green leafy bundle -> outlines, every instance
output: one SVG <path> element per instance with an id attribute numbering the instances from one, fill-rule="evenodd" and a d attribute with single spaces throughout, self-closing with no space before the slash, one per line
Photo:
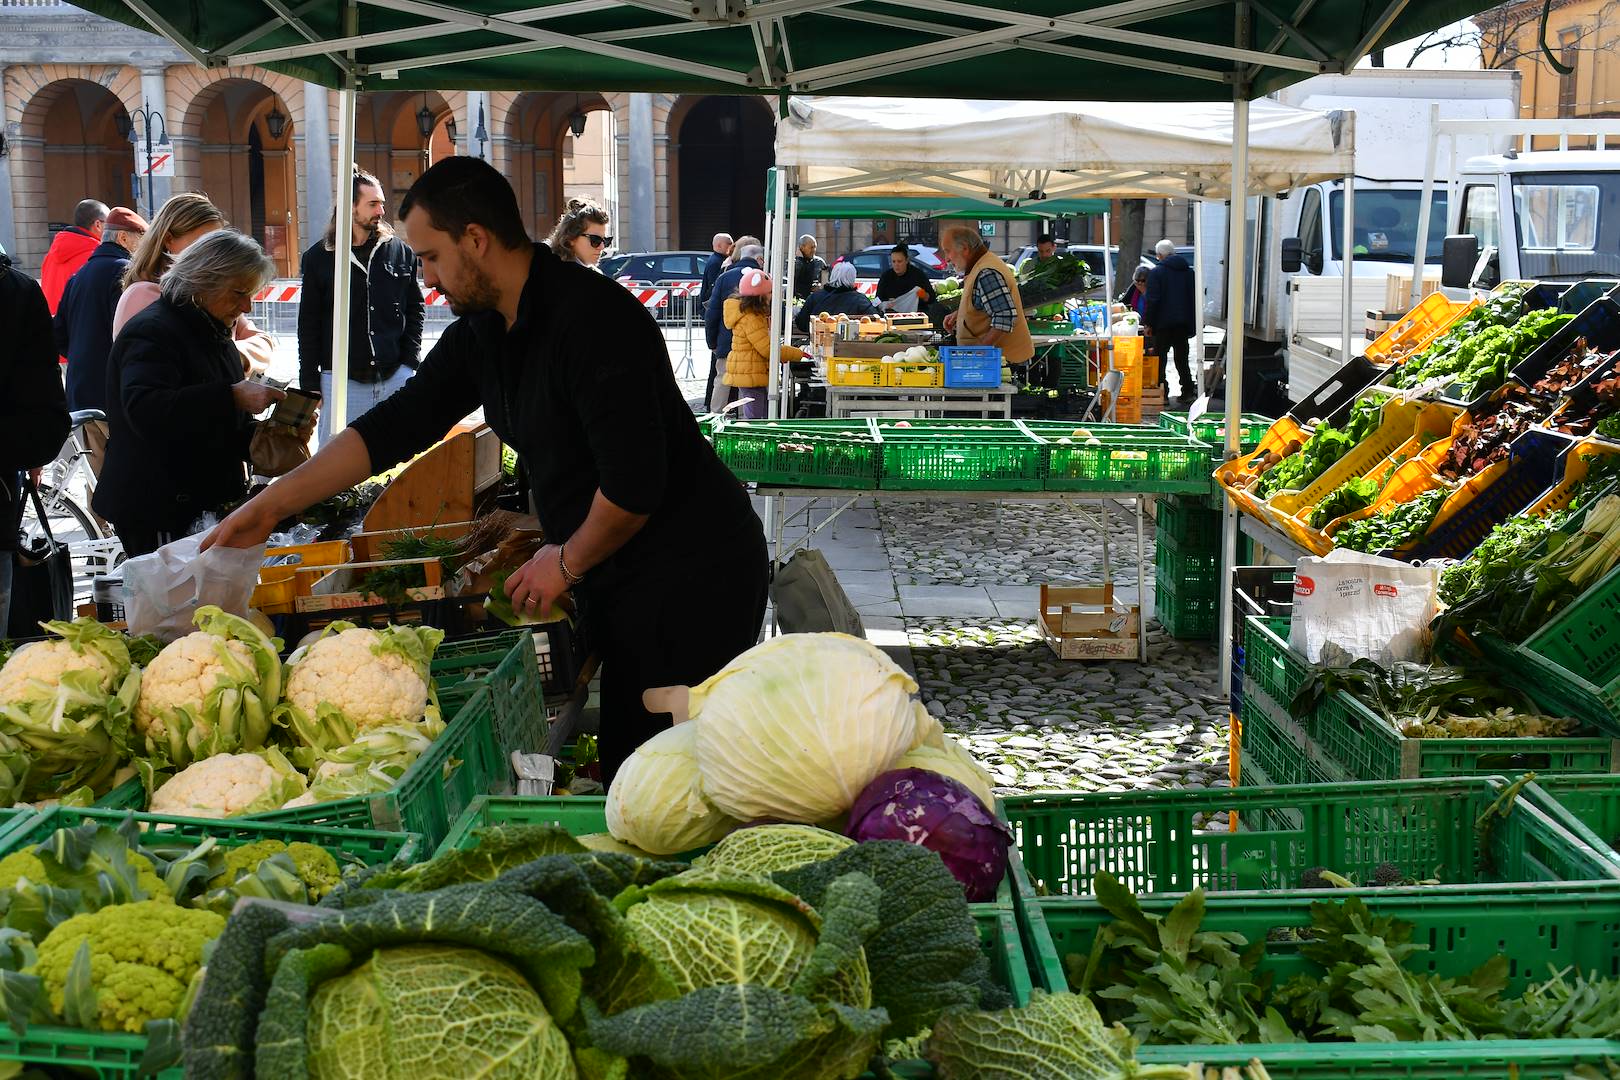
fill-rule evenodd
<path id="1" fill-rule="evenodd" d="M 1398 388 L 1409 388 L 1437 377 L 1461 372 L 1474 361 L 1481 343 L 1474 340 L 1482 333 L 1495 327 L 1505 327 L 1519 320 L 1522 310 L 1522 302 L 1527 286 L 1511 285 L 1463 317 L 1419 354 L 1402 364 L 1390 379 L 1390 384 Z"/>
<path id="2" fill-rule="evenodd" d="M 1342 691 L 1357 699 L 1398 732 L 1413 738 L 1553 737 L 1571 734 L 1579 726 L 1572 720 L 1544 715 L 1524 693 L 1497 683 L 1489 671 L 1400 662 L 1387 671 L 1369 659 L 1358 659 L 1346 667 L 1314 667 L 1289 706 L 1291 715 L 1302 721 L 1315 714 L 1331 692 Z"/>
<path id="3" fill-rule="evenodd" d="M 1382 418 L 1382 409 L 1386 399 L 1377 395 L 1370 395 L 1355 402 L 1342 430 L 1326 424 L 1319 425 L 1297 453 L 1283 459 L 1260 476 L 1256 484 L 1256 494 L 1264 500 L 1284 490 L 1298 490 L 1307 486 L 1378 428 Z"/>
<path id="4" fill-rule="evenodd" d="M 1400 549 L 1424 535 L 1451 491 L 1441 488 L 1425 492 L 1406 502 L 1393 504 L 1368 517 L 1350 521 L 1336 531 L 1332 539 L 1337 547 L 1371 553 Z"/>
<path id="5" fill-rule="evenodd" d="M 1549 529 L 1539 554 L 1485 577 L 1479 589 L 1438 615 L 1433 627 L 1437 635 L 1448 636 L 1453 629 L 1462 629 L 1470 634 L 1493 633 L 1512 643 L 1526 639 L 1620 562 L 1620 495 L 1605 495 L 1591 505 L 1577 527 L 1570 531 L 1574 521 Z"/>
<path id="6" fill-rule="evenodd" d="M 1143 1043 L 1232 1045 L 1241 1043 L 1298 1041 L 1279 1012 L 1264 1005 L 1270 979 L 1254 974 L 1265 949 L 1263 941 L 1251 947 L 1241 935 L 1200 931 L 1206 901 L 1201 887 L 1186 895 L 1165 917 L 1145 913 L 1134 895 L 1107 871 L 1099 871 L 1093 881 L 1097 901 L 1116 919 L 1098 932 L 1082 967 L 1077 956 L 1068 957 L 1070 982 L 1080 993 L 1094 995 L 1106 1019 L 1124 1024 Z"/>
<path id="7" fill-rule="evenodd" d="M 1315 528 L 1321 528 L 1337 518 L 1367 507 L 1376 499 L 1381 489 L 1379 480 L 1370 476 L 1352 478 L 1338 487 L 1314 507 L 1309 517 L 1309 524 Z"/>

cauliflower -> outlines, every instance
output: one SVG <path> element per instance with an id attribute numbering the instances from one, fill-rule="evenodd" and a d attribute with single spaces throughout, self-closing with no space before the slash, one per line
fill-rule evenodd
<path id="1" fill-rule="evenodd" d="M 421 722 L 425 716 L 437 718 L 437 707 L 430 686 L 430 657 L 443 635 L 439 630 L 394 625 L 379 631 L 335 621 L 318 640 L 298 650 L 289 661 L 285 711 L 297 738 L 307 746 L 330 751 L 350 744 L 369 728 Z"/>
<path id="2" fill-rule="evenodd" d="M 26 972 L 38 976 L 49 994 L 51 1010 L 58 1016 L 64 1015 L 66 986 L 74 957 L 82 946 L 88 949 L 96 1014 L 93 1021 L 104 1031 L 142 1032 L 147 1021 L 174 1017 L 194 976 L 202 965 L 204 948 L 223 932 L 226 920 L 218 914 L 151 900 L 117 905 L 69 918 L 50 932 L 38 948 L 37 960 Z"/>
<path id="3" fill-rule="evenodd" d="M 259 749 L 268 737 L 272 712 L 281 694 L 282 674 L 277 642 L 247 620 L 207 605 L 197 610 L 195 620 L 199 630 L 165 646 L 145 672 L 135 710 L 135 725 L 144 740 L 143 751 L 154 767 L 179 766 L 216 754 Z"/>
<path id="4" fill-rule="evenodd" d="M 279 751 L 269 748 L 255 753 L 216 755 L 194 763 L 164 783 L 153 794 L 149 808 L 151 812 L 198 817 L 227 817 L 279 809 L 290 799 L 303 793 L 306 787 L 304 778 Z"/>
<path id="5" fill-rule="evenodd" d="M 7 734 L 2 752 L 8 799 L 47 799 L 87 786 L 103 794 L 120 758 L 127 753 L 128 717 L 140 691 L 141 672 L 132 665 L 124 636 L 91 619 L 42 623 L 54 638 L 17 649 L 0 670 L 0 719 Z"/>
<path id="6" fill-rule="evenodd" d="M 269 839 L 250 843 L 226 851 L 224 869 L 207 883 L 210 889 L 229 888 L 241 877 L 253 874 L 264 860 L 278 854 L 286 854 L 291 860 L 312 901 L 319 900 L 332 890 L 341 880 L 341 871 L 336 860 L 330 852 L 316 845 L 304 842 L 294 842 L 290 845 L 278 840 Z"/>

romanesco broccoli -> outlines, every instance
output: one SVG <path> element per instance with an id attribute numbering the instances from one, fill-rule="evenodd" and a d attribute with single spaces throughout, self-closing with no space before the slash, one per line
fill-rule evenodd
<path id="1" fill-rule="evenodd" d="M 194 976 L 202 965 L 204 947 L 222 933 L 226 920 L 215 913 L 179 907 L 171 903 L 149 900 L 118 905 L 72 917 L 55 928 L 39 946 L 37 961 L 28 972 L 40 977 L 49 996 L 51 1010 L 59 1017 L 64 1012 L 66 986 L 73 960 L 81 945 L 88 945 L 98 1021 L 102 1030 L 141 1032 L 148 1021 L 174 1017 Z"/>
<path id="2" fill-rule="evenodd" d="M 82 888 L 85 880 L 85 871 L 73 872 L 67 871 L 52 857 L 48 861 L 37 854 L 33 847 L 11 853 L 0 860 L 0 890 L 13 889 L 23 877 L 36 884 L 47 884 L 62 888 Z M 131 849 L 126 856 L 130 867 L 135 871 L 136 885 L 146 898 L 171 903 L 173 898 L 149 858 Z M 92 873 L 99 868 L 91 867 Z"/>
<path id="3" fill-rule="evenodd" d="M 303 842 L 294 842 L 290 845 L 278 840 L 269 839 L 250 843 L 227 851 L 223 870 L 207 883 L 210 889 L 228 888 L 242 876 L 252 874 L 265 859 L 284 852 L 292 861 L 300 879 L 308 890 L 312 902 L 321 899 L 341 882 L 341 870 L 335 858 L 327 851 L 319 846 Z"/>

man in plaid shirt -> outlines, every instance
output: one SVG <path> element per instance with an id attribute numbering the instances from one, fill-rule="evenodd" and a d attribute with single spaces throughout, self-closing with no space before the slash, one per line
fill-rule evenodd
<path id="1" fill-rule="evenodd" d="M 946 316 L 944 325 L 948 332 L 954 330 L 958 344 L 994 346 L 1002 350 L 1003 361 L 1022 364 L 1032 358 L 1034 350 L 1014 273 L 1006 263 L 990 252 L 975 228 L 953 226 L 943 231 L 942 248 L 962 277 L 962 298 L 957 312 Z"/>

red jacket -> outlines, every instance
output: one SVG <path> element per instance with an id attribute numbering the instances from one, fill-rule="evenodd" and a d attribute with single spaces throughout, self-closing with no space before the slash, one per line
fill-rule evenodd
<path id="1" fill-rule="evenodd" d="M 57 234 L 43 260 L 40 276 L 40 284 L 51 313 L 55 315 L 68 280 L 83 266 L 100 242 L 96 237 L 76 227 L 69 226 Z"/>

